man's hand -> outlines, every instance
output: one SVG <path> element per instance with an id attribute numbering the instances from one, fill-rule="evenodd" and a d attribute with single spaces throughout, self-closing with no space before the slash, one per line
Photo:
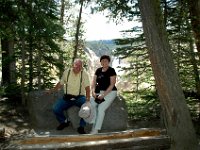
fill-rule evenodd
<path id="1" fill-rule="evenodd" d="M 57 91 L 63 87 L 64 86 L 59 83 L 61 82 L 58 82 L 54 88 L 50 89 L 45 91 L 46 94 L 51 94 Z"/>
<path id="2" fill-rule="evenodd" d="M 47 94 L 49 95 L 53 93 L 53 90 L 51 89 L 47 90 L 46 89 L 45 94 Z"/>
<path id="3" fill-rule="evenodd" d="M 96 98 L 97 98 L 98 95 L 93 91 L 92 94 L 93 97 Z"/>
<path id="4" fill-rule="evenodd" d="M 89 99 L 88 101 L 87 99 L 85 103 L 90 103 Z"/>

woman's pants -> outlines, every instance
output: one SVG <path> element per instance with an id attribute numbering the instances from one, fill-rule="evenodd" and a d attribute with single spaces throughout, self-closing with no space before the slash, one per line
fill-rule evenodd
<path id="1" fill-rule="evenodd" d="M 85 96 L 81 96 L 75 100 L 65 100 L 62 98 L 58 99 L 54 105 L 53 107 L 53 111 L 56 116 L 56 117 L 59 122 L 60 123 L 64 123 L 66 119 L 65 114 L 64 116 L 64 111 L 68 109 L 73 106 L 78 106 L 79 108 L 84 104 L 86 100 Z M 80 126 L 83 127 L 86 125 L 86 121 L 85 123 L 84 119 L 81 118 L 80 122 Z"/>
<path id="2" fill-rule="evenodd" d="M 100 104 L 97 104 L 94 100 L 94 98 L 91 99 L 91 103 L 96 112 L 96 116 L 94 118 L 92 124 L 93 122 L 93 128 L 98 130 L 102 130 L 101 129 L 103 122 L 105 114 L 105 112 L 109 107 L 112 103 L 116 97 L 117 95 L 117 91 L 112 91 L 104 97 L 105 101 Z M 105 92 L 103 91 L 99 92 L 101 93 Z"/>

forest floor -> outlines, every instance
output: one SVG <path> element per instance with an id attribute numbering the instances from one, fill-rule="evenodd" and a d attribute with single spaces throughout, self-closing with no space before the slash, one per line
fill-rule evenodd
<path id="1" fill-rule="evenodd" d="M 5 134 L 4 138 L 0 138 L 0 150 L 2 150 L 6 148 L 12 141 L 20 138 L 29 137 L 35 135 L 36 131 L 31 125 L 29 120 L 29 116 L 27 111 L 24 108 L 10 102 L 5 99 L 0 99 L 0 129 L 3 128 L 5 129 Z M 153 120 L 149 121 L 129 121 L 128 126 L 129 129 L 148 128 L 162 128 L 162 127 L 159 120 Z M 63 131 L 58 131 L 54 130 L 50 132 L 57 135 L 70 135 L 77 134 L 77 132 L 71 128 L 69 127 Z M 197 137 L 198 135 L 199 142 L 200 144 L 200 136 L 198 133 Z M 37 130 L 37 132 L 43 133 L 42 132 L 42 131 Z M 47 131 L 43 131 L 44 135 Z"/>

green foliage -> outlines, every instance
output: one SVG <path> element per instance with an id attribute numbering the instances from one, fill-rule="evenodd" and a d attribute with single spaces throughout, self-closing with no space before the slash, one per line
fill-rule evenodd
<path id="1" fill-rule="evenodd" d="M 60 2 L 52 0 L 32 0 L 28 1 L 6 0 L 2 0 L 0 3 L 1 10 L 0 8 L 1 15 L 0 22 L 0 31 L 1 39 L 6 38 L 12 37 L 15 42 L 14 43 L 13 51 L 15 59 L 11 60 L 5 57 L 2 59 L 7 60 L 8 64 L 14 61 L 16 67 L 14 73 L 16 77 L 16 81 L 8 87 L 6 86 L 5 95 L 14 95 L 10 89 L 18 87 L 16 91 L 15 95 L 20 95 L 21 87 L 25 92 L 29 92 L 31 90 L 36 90 L 40 89 L 51 88 L 60 77 L 61 72 L 67 67 L 71 66 L 72 57 L 74 48 L 74 44 L 73 39 L 68 40 L 64 39 L 69 36 L 74 37 L 75 30 L 76 26 L 76 21 L 74 5 L 69 1 L 65 1 L 65 14 L 63 23 L 60 19 Z M 77 55 L 84 58 L 85 54 L 81 47 Z M 80 37 L 81 37 L 83 32 L 81 27 Z M 80 46 L 83 42 L 81 38 L 80 38 Z"/>
<path id="2" fill-rule="evenodd" d="M 94 6 L 94 11 L 102 11 L 106 9 L 110 11 L 111 13 L 110 12 L 110 17 L 118 19 L 119 18 L 123 20 L 123 18 L 129 18 L 131 20 L 133 19 L 134 15 L 138 15 L 138 5 L 136 0 L 122 0 L 124 1 L 115 0 L 109 1 L 111 0 L 97 0 L 97 4 L 98 4 L 95 8 Z"/>
<path id="3" fill-rule="evenodd" d="M 198 55 L 194 52 L 194 48 L 191 48 L 191 43 L 193 44 L 191 30 L 191 26 L 189 23 L 189 12 L 188 8 L 187 3 L 180 2 L 176 1 L 174 1 L 170 3 L 169 2 L 167 11 L 169 13 L 167 17 L 167 24 L 168 28 L 167 29 L 169 36 L 170 43 L 171 45 L 175 64 L 177 69 L 181 84 L 184 90 L 188 91 L 195 90 L 196 83 L 195 78 L 194 62 L 197 56 Z M 196 65 L 197 65 L 199 69 L 199 61 L 196 61 Z"/>
<path id="4" fill-rule="evenodd" d="M 148 120 L 158 118 L 160 117 L 160 106 L 158 98 L 155 91 L 138 91 L 138 93 L 124 93 L 123 96 L 124 96 L 126 100 L 126 104 L 128 109 L 128 115 L 131 120 Z"/>
<path id="5" fill-rule="evenodd" d="M 64 68 L 64 64 L 59 61 L 59 56 L 64 54 L 61 50 L 58 41 L 62 39 L 65 32 L 63 28 L 60 23 L 59 16 L 58 3 L 52 0 L 45 0 L 39 1 L 35 0 L 29 1 L 9 1 L 11 0 L 4 1 L 4 0 L 0 2 L 2 14 L 0 26 L 1 32 L 1 38 L 8 37 L 8 35 L 12 35 L 15 39 L 14 48 L 14 53 L 16 64 L 16 82 L 19 87 L 21 80 L 23 74 L 25 78 L 24 85 L 25 91 L 41 88 L 43 89 L 49 87 L 53 86 L 52 80 L 54 80 L 57 75 L 58 71 Z M 9 95 L 13 95 L 11 87 L 16 88 L 15 85 L 10 85 L 5 92 Z M 8 64 L 9 63 L 14 60 L 9 60 Z M 19 92 L 20 94 L 20 90 L 14 90 Z M 10 11 L 3 11 L 4 9 Z M 8 60 L 5 57 L 4 60 Z M 21 67 L 24 65 L 25 68 Z M 25 64 L 22 63 L 25 62 Z M 25 70 L 25 72 L 22 71 Z"/>
<path id="6" fill-rule="evenodd" d="M 1 7 L 0 12 L 1 15 L 0 20 L 1 20 L 0 23 L 0 36 L 1 38 L 8 37 L 12 37 L 15 27 L 15 24 L 18 18 L 17 13 L 18 15 L 16 7 L 16 1 L 10 0 L 1 0 L 0 3 L 0 9 Z"/>
<path id="7" fill-rule="evenodd" d="M 199 107 L 200 103 L 199 100 L 195 99 L 191 97 L 188 97 L 186 100 L 188 108 L 189 108 L 191 116 L 194 121 L 199 121 L 199 114 L 200 116 Z"/>

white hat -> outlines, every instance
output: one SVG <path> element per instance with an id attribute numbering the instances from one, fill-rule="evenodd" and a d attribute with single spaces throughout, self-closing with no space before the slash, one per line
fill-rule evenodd
<path id="1" fill-rule="evenodd" d="M 93 108 L 92 107 L 90 102 L 87 102 L 82 105 L 80 110 L 79 111 L 79 117 L 83 118 L 86 122 L 91 123 L 92 122 L 95 115 L 95 112 Z"/>

